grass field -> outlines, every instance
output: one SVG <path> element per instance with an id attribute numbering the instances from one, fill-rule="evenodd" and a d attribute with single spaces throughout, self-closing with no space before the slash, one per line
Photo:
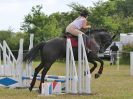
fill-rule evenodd
<path id="1" fill-rule="evenodd" d="M 129 66 L 124 66 L 120 65 L 120 71 L 119 69 L 118 71 L 116 66 L 112 66 L 110 67 L 108 62 L 105 62 L 106 65 L 105 66 L 103 73 L 99 79 L 94 79 L 94 74 L 98 71 L 96 70 L 92 75 L 91 87 L 92 93 L 94 95 L 83 96 L 85 95 L 70 95 L 66 94 L 62 95 L 54 95 L 49 97 L 39 96 L 38 92 L 36 91 L 29 92 L 28 89 L 16 89 L 0 88 L 0 99 L 133 99 L 133 76 L 132 78 L 129 74 Z M 63 63 L 56 62 L 52 67 L 48 73 L 48 74 L 57 75 L 65 75 L 65 64 Z M 36 62 L 35 65 L 37 64 Z M 37 84 L 36 85 L 37 87 Z"/>

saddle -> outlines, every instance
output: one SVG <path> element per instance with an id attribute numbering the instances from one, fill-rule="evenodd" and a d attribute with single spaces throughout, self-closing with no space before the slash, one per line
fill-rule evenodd
<path id="1" fill-rule="evenodd" d="M 72 33 L 67 32 L 63 34 L 66 34 L 64 36 L 65 38 L 69 38 L 71 41 L 72 47 L 78 47 L 78 37 L 71 34 Z"/>
<path id="2" fill-rule="evenodd" d="M 69 38 L 71 41 L 72 47 L 78 47 L 78 36 L 75 36 L 68 32 L 65 33 L 65 38 Z M 86 35 L 83 36 L 84 43 L 86 48 L 90 48 L 91 44 L 90 37 L 89 37 Z"/>

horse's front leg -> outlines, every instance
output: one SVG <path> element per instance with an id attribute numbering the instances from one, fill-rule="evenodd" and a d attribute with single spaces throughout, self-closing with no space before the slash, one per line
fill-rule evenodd
<path id="1" fill-rule="evenodd" d="M 51 66 L 51 63 L 49 63 L 45 64 L 45 65 L 42 72 L 41 77 L 40 85 L 39 86 L 39 90 L 41 94 L 41 87 L 43 82 L 44 84 L 45 77 L 47 73 Z"/>
<path id="2" fill-rule="evenodd" d="M 91 73 L 96 69 L 97 65 L 97 63 L 95 61 L 91 60 L 88 61 L 93 64 L 93 66 L 90 70 L 90 74 Z"/>
<path id="3" fill-rule="evenodd" d="M 99 58 L 98 58 L 95 60 L 101 63 L 99 64 L 101 64 L 99 70 L 97 71 L 99 72 L 95 74 L 95 78 L 99 78 L 103 71 L 104 62 Z"/>
<path id="4" fill-rule="evenodd" d="M 88 52 L 90 53 L 87 53 L 88 62 L 92 63 L 93 65 L 94 66 L 90 69 L 90 73 L 91 73 L 96 69 L 97 65 L 97 63 L 95 62 L 98 57 L 96 56 L 98 55 L 92 52 Z"/>
<path id="5" fill-rule="evenodd" d="M 29 88 L 29 89 L 31 92 L 35 84 L 37 75 L 39 72 L 43 67 L 42 63 L 37 67 L 36 66 L 35 70 L 33 78 Z"/>

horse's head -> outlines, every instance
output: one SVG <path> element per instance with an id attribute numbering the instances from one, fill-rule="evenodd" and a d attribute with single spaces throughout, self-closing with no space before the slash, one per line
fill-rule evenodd
<path id="1" fill-rule="evenodd" d="M 87 35 L 93 35 L 96 41 L 100 47 L 99 53 L 100 51 L 101 53 L 105 51 L 111 44 L 114 38 L 115 38 L 115 34 L 112 38 L 110 34 L 111 33 L 109 33 L 104 29 L 94 29 L 96 30 L 91 30 L 86 32 Z"/>

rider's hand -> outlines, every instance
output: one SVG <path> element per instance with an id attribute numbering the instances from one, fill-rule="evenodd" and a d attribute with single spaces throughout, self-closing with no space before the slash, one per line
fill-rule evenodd
<path id="1" fill-rule="evenodd" d="M 91 28 L 91 25 L 86 26 L 89 28 Z"/>

